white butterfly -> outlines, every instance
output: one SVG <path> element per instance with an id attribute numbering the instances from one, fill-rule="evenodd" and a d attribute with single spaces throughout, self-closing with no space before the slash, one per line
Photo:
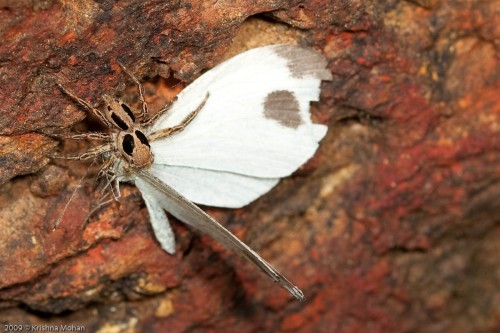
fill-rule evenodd
<path id="1" fill-rule="evenodd" d="M 282 287 L 299 300 L 305 300 L 303 293 L 254 251 L 192 202 L 212 206 L 235 208 L 245 206 L 274 187 L 280 178 L 288 176 L 311 157 L 318 147 L 318 143 L 326 134 L 328 127 L 311 122 L 310 102 L 319 100 L 321 80 L 332 80 L 323 56 L 307 49 L 288 45 L 274 45 L 253 49 L 238 55 L 209 70 L 181 92 L 174 103 L 165 107 L 153 118 L 147 118 L 148 109 L 143 97 L 143 89 L 137 79 L 122 66 L 138 86 L 142 104 L 141 123 L 136 122 L 134 114 L 124 102 L 103 95 L 107 110 L 101 112 L 59 85 L 68 95 L 93 112 L 107 125 L 116 130 L 111 134 L 88 134 L 108 141 L 78 157 L 83 159 L 99 155 L 105 158 L 104 171 L 113 174 L 116 187 L 121 181 L 134 182 L 145 201 L 155 235 L 164 250 L 171 254 L 175 252 L 175 240 L 165 210 L 183 222 L 204 232 L 256 265 Z"/>

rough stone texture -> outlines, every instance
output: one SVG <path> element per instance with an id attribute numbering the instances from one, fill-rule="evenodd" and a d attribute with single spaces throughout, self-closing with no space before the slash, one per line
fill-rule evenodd
<path id="1" fill-rule="evenodd" d="M 49 138 L 39 134 L 29 134 L 14 136 L 0 136 L 0 184 L 3 184 L 11 178 L 16 176 L 30 173 L 37 171 L 47 164 L 49 160 L 45 155 L 55 148 L 57 143 Z"/>
<path id="2" fill-rule="evenodd" d="M 1 324 L 85 325 L 88 332 L 280 332 L 500 332 L 500 14 L 500 3 L 496 1 L 272 1 L 0 1 L 0 116 L 1 152 L 0 179 L 5 183 L 0 194 L 0 318 Z M 296 43 L 312 47 L 326 54 L 335 81 L 323 85 L 322 102 L 312 107 L 317 120 L 331 127 L 316 156 L 294 176 L 282 181 L 272 192 L 241 210 L 206 209 L 209 213 L 231 229 L 301 287 L 308 299 L 304 304 L 292 300 L 255 269 L 207 237 L 200 237 L 176 223 L 177 254 L 169 257 L 155 242 L 140 195 L 132 186 L 124 186 L 121 203 L 101 209 L 83 231 L 81 225 L 96 196 L 91 175 L 81 182 L 89 164 L 54 160 L 44 167 L 56 141 L 32 131 L 73 126 L 85 115 L 53 86 L 55 79 L 93 103 L 99 103 L 101 94 L 123 91 L 127 82 L 118 71 L 120 61 L 145 81 L 148 98 L 157 109 L 182 88 L 178 80 L 190 82 L 202 70 L 247 48 L 276 42 Z M 64 141 L 61 153 L 74 153 L 88 148 L 88 143 Z M 93 120 L 78 124 L 76 130 L 100 129 Z M 72 196 L 59 229 L 51 229 Z M 265 13 L 265 18 L 245 21 L 250 15 Z"/>

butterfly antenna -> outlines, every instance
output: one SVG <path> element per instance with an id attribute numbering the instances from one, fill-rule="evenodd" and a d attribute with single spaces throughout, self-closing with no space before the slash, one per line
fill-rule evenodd
<path id="1" fill-rule="evenodd" d="M 91 167 L 95 164 L 97 156 L 93 158 L 93 160 L 89 167 L 88 167 L 86 171 L 79 180 L 78 183 L 72 193 L 63 210 L 63 211 L 57 220 L 53 227 L 53 231 L 55 231 L 58 227 L 62 220 L 70 204 L 73 200 L 75 196 L 78 189 L 80 188 L 84 178 L 86 178 L 88 174 Z"/>

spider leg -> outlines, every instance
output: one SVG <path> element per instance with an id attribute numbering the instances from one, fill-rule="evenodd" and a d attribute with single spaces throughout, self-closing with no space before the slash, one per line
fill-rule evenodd
<path id="1" fill-rule="evenodd" d="M 198 113 L 204 106 L 206 102 L 209 97 L 208 91 L 205 97 L 198 107 L 193 111 L 178 125 L 172 127 L 157 131 L 149 135 L 148 138 L 149 141 L 153 141 L 161 138 L 169 136 L 173 134 L 181 131 L 195 118 Z"/>
<path id="2" fill-rule="evenodd" d="M 90 132 L 86 133 L 78 133 L 70 135 L 66 138 L 77 140 L 87 139 L 92 140 L 102 140 L 111 141 L 112 136 L 108 133 L 93 132 Z"/>
<path id="3" fill-rule="evenodd" d="M 98 172 L 93 188 L 96 190 L 99 184 L 99 180 L 104 177 L 108 178 L 109 175 L 113 172 L 109 170 L 113 167 L 112 166 L 116 161 L 117 157 L 115 155 L 111 155 L 111 156 L 103 161 L 101 166 Z"/>
<path id="4" fill-rule="evenodd" d="M 111 135 L 107 133 L 93 132 L 90 132 L 86 133 L 65 134 L 57 133 L 42 133 L 53 138 L 66 139 L 79 140 L 83 140 L 87 139 L 92 140 L 100 140 L 111 141 Z"/>
<path id="5" fill-rule="evenodd" d="M 176 96 L 164 106 L 156 113 L 150 118 L 142 122 L 141 125 L 145 127 L 149 126 L 155 123 L 157 119 L 168 112 L 176 101 L 177 101 L 177 96 Z"/>
<path id="6" fill-rule="evenodd" d="M 85 139 L 94 140 L 98 140 L 111 141 L 112 136 L 108 133 L 96 132 L 90 132 L 82 133 L 78 132 L 74 133 L 65 133 L 67 132 L 59 133 L 54 133 L 46 128 L 44 129 L 39 129 L 34 132 L 41 134 L 57 139 L 66 139 L 81 140 Z"/>
<path id="7" fill-rule="evenodd" d="M 63 85 L 58 82 L 56 82 L 56 84 L 64 93 L 89 111 L 90 111 L 100 119 L 106 126 L 111 127 L 113 126 L 106 118 L 103 113 L 99 110 L 95 108 L 90 104 L 84 100 L 80 98 L 70 91 L 66 89 Z"/>
<path id="8" fill-rule="evenodd" d="M 97 156 L 107 152 L 111 151 L 113 146 L 111 143 L 106 143 L 90 149 L 86 152 L 82 154 L 76 155 L 70 155 L 66 156 L 54 155 L 51 157 L 59 159 L 76 160 L 86 160 L 88 159 L 97 157 Z"/>
<path id="9" fill-rule="evenodd" d="M 119 201 L 121 194 L 119 186 L 118 176 L 116 174 L 112 169 L 115 164 L 117 157 L 113 156 L 107 160 L 99 172 L 100 176 L 98 177 L 106 177 L 106 182 L 103 187 L 99 192 L 99 201 L 90 210 L 81 226 L 82 230 L 85 228 L 89 221 L 91 216 L 97 211 L 103 207 L 115 201 Z M 112 198 L 105 200 L 108 196 L 112 196 Z"/>
<path id="10" fill-rule="evenodd" d="M 100 192 L 101 196 L 109 187 L 109 193 L 111 193 L 114 201 L 118 201 L 121 197 L 121 192 L 119 186 L 118 176 L 113 172 L 108 170 L 107 174 L 106 172 L 106 177 L 107 181 L 105 185 L 103 187 Z"/>
<path id="11" fill-rule="evenodd" d="M 120 62 L 119 64 L 125 73 L 133 80 L 137 87 L 139 92 L 140 99 L 142 106 L 142 111 L 140 115 L 138 116 L 142 119 L 143 119 L 147 116 L 148 112 L 148 106 L 144 96 L 144 88 L 137 78 L 122 64 Z"/>

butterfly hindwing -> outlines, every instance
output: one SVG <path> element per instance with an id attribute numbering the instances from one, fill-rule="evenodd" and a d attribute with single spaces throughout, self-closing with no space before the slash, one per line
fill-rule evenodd
<path id="1" fill-rule="evenodd" d="M 142 197 L 147 207 L 151 224 L 155 235 L 162 248 L 169 254 L 175 254 L 175 237 L 167 216 L 166 213 L 158 199 L 153 193 L 143 186 L 142 182 L 134 182 L 141 192 Z"/>
<path id="2" fill-rule="evenodd" d="M 167 185 L 144 169 L 139 169 L 134 174 L 133 179 L 143 196 L 147 196 L 154 197 L 154 201 L 178 219 L 210 236 L 219 242 L 227 248 L 234 251 L 238 254 L 254 264 L 282 287 L 289 291 L 293 296 L 300 300 L 304 300 L 305 298 L 302 292 L 254 251 L 211 217 L 194 204 L 175 191 L 174 189 Z M 150 206 L 148 210 L 151 215 Z"/>
<path id="3" fill-rule="evenodd" d="M 260 178 L 227 172 L 193 168 L 155 164 L 150 168 L 150 172 L 157 176 L 158 178 L 168 180 L 169 185 L 174 188 L 182 188 L 184 196 L 188 197 L 191 201 L 201 204 L 221 207 L 236 208 L 244 206 L 248 204 L 255 198 L 266 192 L 278 183 L 279 178 Z"/>

